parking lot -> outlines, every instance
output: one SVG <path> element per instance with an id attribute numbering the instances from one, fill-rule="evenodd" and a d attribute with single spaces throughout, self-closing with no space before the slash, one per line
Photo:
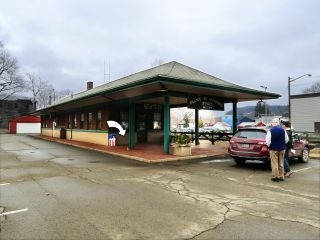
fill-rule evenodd
<path id="1" fill-rule="evenodd" d="M 46 141 L 27 136 L 0 134 L 1 149 L 0 202 L 1 239 L 320 239 L 320 159 L 312 159 L 307 163 L 292 163 L 294 174 L 283 182 L 275 183 L 270 181 L 271 171 L 262 164 L 250 162 L 243 167 L 237 167 L 231 158 L 198 160 L 153 164 L 142 163 L 115 157 L 100 153 Z"/>

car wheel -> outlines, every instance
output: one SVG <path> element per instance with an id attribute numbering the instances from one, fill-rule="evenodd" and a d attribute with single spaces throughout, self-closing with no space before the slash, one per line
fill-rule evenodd
<path id="1" fill-rule="evenodd" d="M 238 166 L 242 166 L 245 165 L 245 159 L 235 158 L 234 157 L 235 162 Z"/>
<path id="2" fill-rule="evenodd" d="M 302 153 L 301 157 L 299 157 L 299 161 L 304 163 L 308 162 L 309 158 L 309 149 L 306 147 L 305 147 Z"/>

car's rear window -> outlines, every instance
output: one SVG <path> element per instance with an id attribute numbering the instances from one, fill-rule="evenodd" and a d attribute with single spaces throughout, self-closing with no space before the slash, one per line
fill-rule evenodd
<path id="1" fill-rule="evenodd" d="M 240 138 L 247 138 L 252 139 L 250 138 L 259 139 L 264 139 L 266 136 L 266 132 L 262 131 L 248 130 L 244 130 L 237 132 L 235 135 L 235 137 Z"/>

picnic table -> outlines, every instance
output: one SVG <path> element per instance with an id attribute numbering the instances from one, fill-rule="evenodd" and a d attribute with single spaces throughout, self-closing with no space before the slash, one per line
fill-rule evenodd
<path id="1" fill-rule="evenodd" d="M 217 141 L 231 141 L 229 140 L 233 137 L 233 133 L 229 131 L 208 131 L 202 132 L 203 131 L 199 132 L 199 140 L 208 140 L 213 144 Z M 195 131 L 178 131 L 171 131 L 171 137 L 174 137 L 175 135 L 184 134 L 191 136 L 192 142 L 196 139 L 196 135 Z"/>

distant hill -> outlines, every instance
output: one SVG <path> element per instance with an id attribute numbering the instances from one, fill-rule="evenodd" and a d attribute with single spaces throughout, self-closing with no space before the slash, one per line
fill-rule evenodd
<path id="1" fill-rule="evenodd" d="M 288 106 L 286 105 L 268 105 L 270 110 L 272 114 L 276 115 L 280 115 L 283 116 L 287 115 L 288 111 Z M 252 117 L 254 116 L 255 106 L 246 106 L 244 107 L 239 107 L 237 110 L 237 111 L 239 115 L 252 116 Z M 232 114 L 232 110 L 226 113 L 226 115 L 228 115 Z"/>

